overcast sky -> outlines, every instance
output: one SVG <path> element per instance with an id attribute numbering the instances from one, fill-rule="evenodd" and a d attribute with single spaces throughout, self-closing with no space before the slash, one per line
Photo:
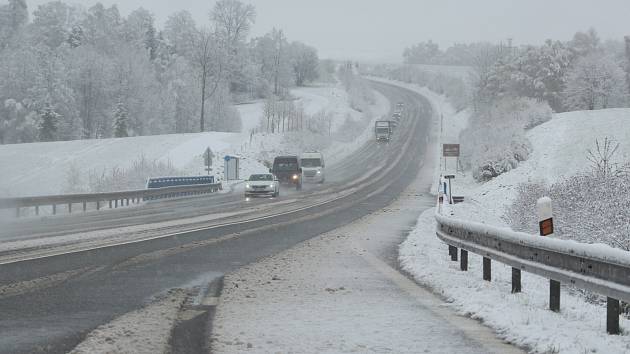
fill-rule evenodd
<path id="1" fill-rule="evenodd" d="M 290 39 L 300 40 L 318 48 L 321 57 L 399 61 L 404 48 L 413 43 L 430 39 L 445 47 L 455 42 L 491 41 L 496 42 L 512 37 L 515 44 L 540 43 L 548 38 L 569 40 L 574 32 L 595 27 L 602 38 L 620 38 L 630 34 L 630 0 L 384 0 L 245 0 L 257 7 L 257 20 L 252 35 L 262 35 L 274 27 L 283 28 Z M 153 12 L 160 27 L 171 13 L 183 9 L 190 11 L 199 23 L 208 21 L 208 13 L 216 1 L 210 0 L 101 0 L 106 5 L 117 4 L 123 16 L 141 6 Z M 95 0 L 68 0 L 65 2 L 81 4 L 88 7 L 94 4 Z M 49 0 L 26 0 L 32 9 Z"/>

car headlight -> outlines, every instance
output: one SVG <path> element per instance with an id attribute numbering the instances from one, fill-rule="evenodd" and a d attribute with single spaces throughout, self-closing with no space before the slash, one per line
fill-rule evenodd
<path id="1" fill-rule="evenodd" d="M 319 171 L 318 169 L 317 174 L 321 174 L 322 173 L 320 169 Z"/>
<path id="2" fill-rule="evenodd" d="M 246 184 L 246 186 L 244 186 L 248 189 L 251 188 L 250 184 Z"/>
<path id="3" fill-rule="evenodd" d="M 293 175 L 293 179 L 296 180 L 300 177 L 297 175 Z"/>
<path id="4" fill-rule="evenodd" d="M 275 185 L 271 184 L 270 183 L 269 188 L 274 188 L 274 186 Z"/>

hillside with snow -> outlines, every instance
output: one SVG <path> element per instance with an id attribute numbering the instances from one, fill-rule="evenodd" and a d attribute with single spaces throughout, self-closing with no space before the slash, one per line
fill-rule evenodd
<path id="1" fill-rule="evenodd" d="M 247 176 L 252 173 L 266 171 L 263 161 L 279 153 L 301 153 L 290 146 L 283 146 L 286 142 L 282 134 L 257 134 L 252 137 L 249 132 L 260 124 L 263 113 L 264 102 L 255 102 L 251 104 L 236 106 L 242 116 L 243 128 L 241 133 L 221 133 L 215 132 L 161 135 L 111 139 L 83 140 L 60 142 L 0 145 L 0 160 L 5 167 L 0 174 L 0 197 L 55 194 L 68 192 L 68 188 L 83 189 L 67 185 L 74 181 L 69 175 L 71 170 L 81 171 L 81 184 L 89 183 L 87 175 L 111 174 L 112 170 L 128 168 L 142 159 L 150 163 L 157 162 L 171 165 L 174 170 L 186 175 L 206 175 L 203 155 L 208 146 L 214 153 L 213 172 L 220 179 L 225 155 L 241 156 L 241 176 Z M 292 90 L 292 94 L 310 116 L 324 110 L 332 117 L 332 131 L 339 129 L 348 116 L 358 119 L 363 118 L 363 114 L 352 109 L 348 103 L 348 96 L 342 85 L 338 84 L 300 88 Z M 384 96 L 377 94 L 376 103 L 370 107 L 369 120 L 387 113 L 390 104 Z M 345 156 L 366 140 L 361 137 L 354 142 L 331 147 L 338 158 Z M 365 129 L 370 131 L 369 121 L 365 121 Z M 338 154 L 340 148 L 345 154 Z"/>
<path id="2" fill-rule="evenodd" d="M 515 169 L 482 184 L 473 181 L 472 176 L 468 175 L 462 180 L 455 182 L 461 192 L 463 188 L 468 191 L 467 196 L 497 216 L 501 216 L 505 207 L 514 199 L 516 187 L 521 183 L 528 182 L 543 182 L 548 185 L 565 177 L 569 177 L 582 172 L 589 171 L 590 163 L 587 159 L 587 150 L 595 148 L 596 138 L 600 141 L 607 137 L 619 143 L 619 147 L 614 158 L 619 162 L 625 162 L 630 161 L 630 109 L 606 109 L 604 110 L 568 112 L 554 115 L 552 120 L 530 130 L 527 134 L 533 148 L 532 153 L 528 160 L 522 163 Z"/>
<path id="3" fill-rule="evenodd" d="M 561 313 L 554 313 L 548 310 L 548 280 L 527 272 L 522 274 L 523 292 L 516 295 L 511 294 L 512 267 L 493 261 L 492 283 L 480 281 L 481 256 L 471 253 L 468 259 L 472 272 L 461 272 L 457 263 L 451 262 L 447 254 L 447 246 L 436 237 L 435 209 L 429 209 L 421 215 L 415 228 L 399 249 L 399 260 L 403 269 L 413 276 L 416 281 L 428 287 L 448 300 L 448 307 L 465 316 L 473 318 L 494 329 L 500 338 L 537 353 L 622 353 L 628 350 L 628 336 L 625 332 L 619 336 L 605 335 L 606 325 L 603 315 L 606 311 L 605 302 L 587 301 L 583 294 L 563 287 Z M 594 148 L 596 138 L 601 142 L 606 137 L 620 143 L 615 159 L 620 163 L 630 161 L 630 109 L 607 109 L 591 111 L 577 111 L 553 115 L 551 120 L 530 130 L 526 134 L 533 148 L 528 160 L 519 164 L 516 168 L 485 183 L 476 182 L 469 171 L 457 173 L 453 185 L 453 194 L 465 196 L 466 202 L 451 206 L 454 217 L 501 227 L 508 227 L 503 218 L 506 209 L 516 197 L 516 188 L 520 183 L 541 181 L 549 184 L 588 170 L 587 150 Z M 398 83 L 425 95 L 430 100 L 435 111 L 444 117 L 443 131 L 439 136 L 442 143 L 456 143 L 458 133 L 466 127 L 467 115 L 465 111 L 457 113 L 443 97 L 418 86 Z M 439 173 L 454 173 L 452 161 L 444 166 L 443 161 Z M 629 328 L 630 321 L 622 315 L 620 322 L 621 328 Z M 530 213 L 535 213 L 533 205 Z"/>

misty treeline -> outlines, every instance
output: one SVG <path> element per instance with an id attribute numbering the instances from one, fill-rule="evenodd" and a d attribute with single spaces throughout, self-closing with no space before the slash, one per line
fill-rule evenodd
<path id="1" fill-rule="evenodd" d="M 531 148 L 524 132 L 552 118 L 552 112 L 601 109 L 630 106 L 630 39 L 603 41 L 594 29 L 583 32 L 577 32 L 570 41 L 547 40 L 542 45 L 513 46 L 511 42 L 495 44 L 486 43 L 458 44 L 442 51 L 437 44 L 430 41 L 417 44 L 405 50 L 404 55 L 406 66 L 379 68 L 380 75 L 384 72 L 389 77 L 419 84 L 446 95 L 457 110 L 470 109 L 469 125 L 459 138 L 462 145 L 462 162 L 471 169 L 476 179 L 483 181 L 488 180 L 514 168 L 528 158 Z M 433 70 L 425 64 L 440 65 L 463 65 L 467 67 L 467 75 L 450 75 Z M 461 72 L 462 68 L 458 67 L 456 71 Z"/>
<path id="2" fill-rule="evenodd" d="M 148 10 L 140 8 L 122 17 L 116 6 L 106 7 L 99 3 L 87 9 L 59 1 L 54 1 L 38 6 L 30 19 L 26 0 L 9 0 L 8 4 L 0 6 L 0 144 L 45 141 L 99 138 L 206 131 L 241 131 L 241 120 L 232 103 L 253 99 L 287 95 L 290 87 L 307 83 L 318 76 L 319 61 L 316 49 L 299 42 L 290 42 L 281 30 L 274 29 L 263 36 L 249 39 L 249 34 L 256 17 L 255 7 L 235 0 L 219 0 L 208 15 L 208 22 L 200 24 L 195 22 L 190 13 L 183 11 L 172 14 L 161 29 L 157 28 L 154 17 Z"/>

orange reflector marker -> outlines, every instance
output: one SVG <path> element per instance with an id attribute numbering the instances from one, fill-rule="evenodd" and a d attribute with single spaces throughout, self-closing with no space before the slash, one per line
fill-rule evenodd
<path id="1" fill-rule="evenodd" d="M 550 235 L 554 233 L 553 219 L 551 218 L 539 222 L 540 231 L 540 235 L 542 236 L 546 236 Z"/>

